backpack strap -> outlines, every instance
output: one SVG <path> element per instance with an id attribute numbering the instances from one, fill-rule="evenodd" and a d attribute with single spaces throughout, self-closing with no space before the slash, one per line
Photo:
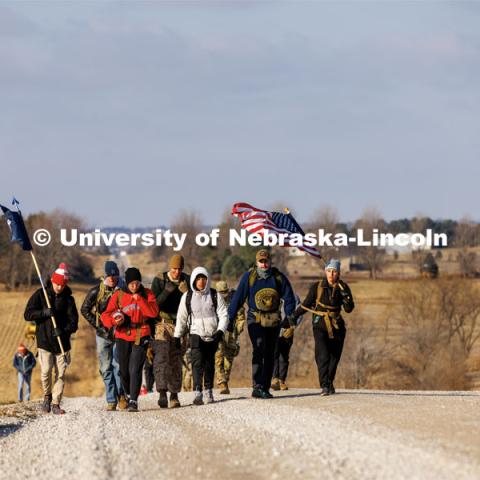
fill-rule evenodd
<path id="1" fill-rule="evenodd" d="M 276 289 L 278 293 L 280 293 L 282 289 L 283 282 L 281 273 L 280 272 L 276 267 L 272 267 L 272 275 L 274 276 Z M 256 267 L 252 267 L 249 271 L 249 277 L 248 284 L 249 282 L 249 287 L 252 288 L 258 276 L 257 272 Z"/>
<path id="2" fill-rule="evenodd" d="M 192 311 L 191 304 L 193 292 L 192 290 L 188 290 L 186 297 L 186 307 L 188 316 L 187 319 L 187 325 L 188 333 L 190 333 L 191 326 L 192 320 Z"/>

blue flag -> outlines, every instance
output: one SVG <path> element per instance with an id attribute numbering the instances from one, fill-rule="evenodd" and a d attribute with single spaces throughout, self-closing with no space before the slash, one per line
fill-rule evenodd
<path id="1" fill-rule="evenodd" d="M 11 231 L 11 241 L 14 242 L 15 241 L 19 243 L 24 251 L 31 251 L 32 247 L 22 216 L 20 212 L 14 212 L 10 210 L 2 205 L 0 205 L 5 217 L 6 217 L 7 223 Z"/>

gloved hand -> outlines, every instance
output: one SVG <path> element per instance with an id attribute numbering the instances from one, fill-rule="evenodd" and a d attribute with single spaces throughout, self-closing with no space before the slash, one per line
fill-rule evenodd
<path id="1" fill-rule="evenodd" d="M 282 336 L 287 339 L 293 336 L 294 334 L 295 327 L 288 327 L 290 328 L 285 328 L 283 331 Z"/>
<path id="2" fill-rule="evenodd" d="M 173 292 L 177 287 L 178 286 L 174 283 L 169 281 L 169 282 L 166 283 L 164 289 L 169 294 Z"/>
<path id="3" fill-rule="evenodd" d="M 222 341 L 224 337 L 224 332 L 222 330 L 218 330 L 214 333 L 213 337 L 214 341 L 218 342 L 218 343 Z"/>
<path id="4" fill-rule="evenodd" d="M 183 280 L 183 281 L 180 282 L 178 288 L 182 294 L 188 291 L 188 287 L 187 282 Z"/>
<path id="5" fill-rule="evenodd" d="M 122 312 L 119 310 L 118 310 L 112 315 L 115 323 L 118 326 L 124 323 L 125 318 L 123 312 Z"/>
<path id="6" fill-rule="evenodd" d="M 49 318 L 52 316 L 54 316 L 54 309 L 52 308 L 43 308 L 41 314 L 42 318 Z"/>
<path id="7" fill-rule="evenodd" d="M 181 349 L 181 338 L 177 337 L 174 337 L 174 342 L 175 346 L 177 349 Z"/>
<path id="8" fill-rule="evenodd" d="M 53 335 L 56 337 L 60 337 L 62 333 L 61 329 L 58 327 L 53 329 Z"/>

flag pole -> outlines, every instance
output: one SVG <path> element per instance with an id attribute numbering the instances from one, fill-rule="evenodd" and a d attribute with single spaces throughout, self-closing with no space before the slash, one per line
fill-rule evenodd
<path id="1" fill-rule="evenodd" d="M 291 214 L 291 213 L 288 207 L 284 207 L 284 212 L 288 215 L 289 215 L 292 220 L 303 233 L 303 229 L 299 226 L 297 222 Z M 322 263 L 323 261 L 324 267 L 326 264 L 326 262 L 322 255 L 321 257 L 320 255 L 319 259 Z"/>
<path id="2" fill-rule="evenodd" d="M 50 300 L 48 296 L 36 258 L 33 252 L 33 247 L 30 252 L 38 277 L 40 281 L 45 300 L 48 308 L 51 309 L 51 305 Z M 60 336 L 56 336 L 62 355 L 66 355 L 64 349 Z M 12 202 L 15 206 L 17 210 L 23 221 L 23 216 L 22 218 L 21 212 L 18 206 L 18 201 L 14 197 Z M 57 324 L 54 315 L 51 315 L 52 324 L 55 330 L 57 329 Z"/>

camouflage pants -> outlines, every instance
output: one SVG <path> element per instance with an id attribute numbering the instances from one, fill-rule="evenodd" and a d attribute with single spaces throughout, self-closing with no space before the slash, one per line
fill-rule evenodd
<path id="1" fill-rule="evenodd" d="M 174 332 L 174 325 L 161 323 L 156 325 L 155 334 L 155 338 L 152 344 L 154 355 L 154 364 L 153 362 L 155 381 L 157 391 L 163 390 L 167 390 L 172 393 L 177 393 L 181 391 L 182 383 L 182 349 L 176 347 L 173 336 Z"/>
<path id="2" fill-rule="evenodd" d="M 183 358 L 183 362 L 184 366 L 183 371 L 183 381 L 182 385 L 183 391 L 193 391 L 193 379 L 191 359 L 191 352 L 189 348 Z"/>
<path id="3" fill-rule="evenodd" d="M 217 380 L 217 384 L 228 383 L 229 381 L 234 358 L 239 354 L 239 347 L 233 338 L 228 335 L 224 341 L 220 342 L 215 355 L 215 367 Z"/>

